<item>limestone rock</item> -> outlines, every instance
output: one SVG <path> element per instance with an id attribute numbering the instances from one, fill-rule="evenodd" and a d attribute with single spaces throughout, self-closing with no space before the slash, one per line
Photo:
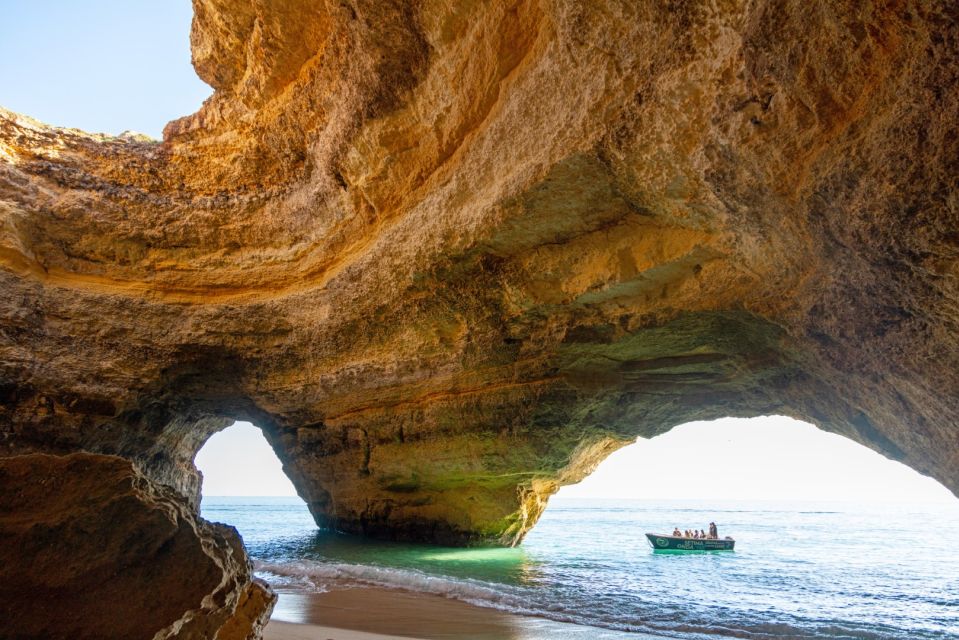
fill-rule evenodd
<path id="1" fill-rule="evenodd" d="M 135 471 L 129 461 L 113 456 L 76 453 L 63 456 L 37 454 L 0 458 L 0 628 L 0 636 L 10 640 L 32 638 L 81 640 L 86 639 L 160 640 L 164 638 L 238 640 L 258 637 L 276 599 L 269 587 L 251 578 L 251 569 L 236 530 L 224 525 L 212 525 L 196 518 L 176 494 L 149 481 Z"/>
<path id="2" fill-rule="evenodd" d="M 168 124 L 162 144 L 54 129 L 6 112 L 0 122 L 0 453 L 86 451 L 127 457 L 143 474 L 195 506 L 198 481 L 191 459 L 208 436 L 235 419 L 252 420 L 264 431 L 320 524 L 345 531 L 425 541 L 514 544 L 529 530 L 558 485 L 578 480 L 611 451 L 638 436 L 654 436 L 688 420 L 777 413 L 797 417 L 856 440 L 959 489 L 959 135 L 959 8 L 949 1 L 855 2 L 780 0 L 704 2 L 374 1 L 344 2 L 196 0 L 192 39 L 196 71 L 217 90 L 198 113 Z"/>

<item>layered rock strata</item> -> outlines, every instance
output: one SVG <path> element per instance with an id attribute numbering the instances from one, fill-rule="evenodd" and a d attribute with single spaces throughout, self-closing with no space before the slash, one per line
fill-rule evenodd
<path id="1" fill-rule="evenodd" d="M 195 509 L 199 484 L 191 459 L 210 435 L 238 418 L 261 426 L 320 525 L 352 533 L 458 544 L 517 544 L 561 484 L 578 481 L 616 447 L 693 419 L 785 413 L 854 439 L 959 491 L 959 190 L 958 8 L 951 2 L 432 2 L 194 1 L 194 67 L 216 91 L 197 114 L 168 124 L 162 144 L 55 129 L 7 112 L 0 117 L 0 450 L 4 456 L 82 451 L 127 458 L 141 475 Z"/>

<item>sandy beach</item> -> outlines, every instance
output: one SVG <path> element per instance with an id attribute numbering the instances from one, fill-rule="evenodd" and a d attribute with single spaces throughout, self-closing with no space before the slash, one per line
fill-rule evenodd
<path id="1" fill-rule="evenodd" d="M 291 623 L 275 620 L 271 620 L 264 633 L 264 639 L 269 640 L 315 640 L 319 639 L 328 640 L 392 640 L 400 638 L 404 640 L 409 640 L 409 636 L 399 636 L 371 633 L 319 625 Z"/>
<path id="2" fill-rule="evenodd" d="M 441 597 L 380 588 L 347 588 L 318 593 L 278 588 L 279 600 L 264 635 L 267 640 L 384 640 L 398 638 L 428 640 L 620 640 L 626 638 L 642 640 L 650 636 L 557 622 L 540 618 L 521 616 Z"/>

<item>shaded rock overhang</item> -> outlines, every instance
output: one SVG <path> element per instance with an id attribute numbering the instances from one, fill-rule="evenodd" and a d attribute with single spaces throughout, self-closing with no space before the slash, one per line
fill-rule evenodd
<path id="1" fill-rule="evenodd" d="M 159 144 L 51 128 L 6 111 L 0 119 L 0 455 L 89 453 L 127 458 L 146 481 L 171 489 L 195 509 L 200 484 L 191 460 L 207 437 L 236 418 L 260 425 L 320 524 L 353 533 L 458 544 L 516 544 L 560 485 L 579 480 L 616 447 L 694 419 L 785 413 L 851 438 L 959 490 L 959 198 L 958 6 L 950 2 L 372 2 L 331 3 L 195 0 L 192 41 L 195 69 L 216 91 L 198 113 L 169 124 Z"/>

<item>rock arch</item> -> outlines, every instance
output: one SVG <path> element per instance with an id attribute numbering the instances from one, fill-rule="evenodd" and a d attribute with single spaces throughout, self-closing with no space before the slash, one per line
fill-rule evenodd
<path id="1" fill-rule="evenodd" d="M 529 528 L 558 484 L 577 479 L 617 446 L 694 419 L 781 412 L 857 440 L 959 490 L 959 363 L 957 307 L 957 14 L 951 3 L 732 2 L 729 6 L 616 3 L 390 3 L 361 1 L 328 7 L 293 0 L 240 6 L 223 0 L 195 0 L 194 67 L 216 91 L 197 114 L 168 124 L 162 144 L 51 128 L 6 111 L 0 117 L 0 451 L 10 465 L 29 454 L 120 456 L 140 480 L 195 510 L 198 483 L 190 460 L 204 439 L 234 418 L 261 425 L 318 520 L 348 532 L 455 543 L 515 543 Z M 223 611 L 237 611 L 240 590 L 223 601 Z"/>

